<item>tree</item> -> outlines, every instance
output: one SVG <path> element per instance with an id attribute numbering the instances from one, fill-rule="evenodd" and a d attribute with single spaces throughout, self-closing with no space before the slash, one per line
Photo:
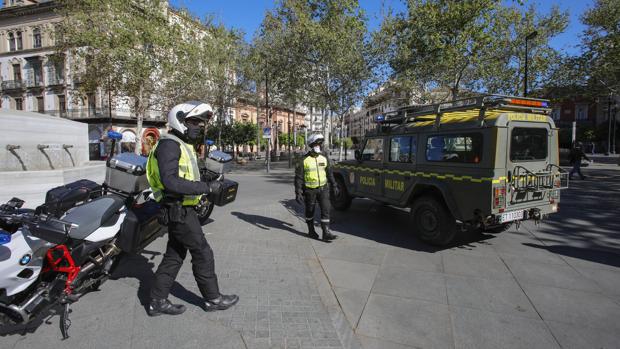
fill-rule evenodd
<path id="1" fill-rule="evenodd" d="M 366 20 L 357 0 L 331 1 L 303 0 L 285 0 L 273 11 L 268 13 L 261 27 L 261 31 L 255 45 L 262 60 L 262 66 L 267 80 L 271 82 L 272 91 L 284 101 L 292 99 L 298 101 L 301 93 L 303 100 L 310 105 L 320 106 L 323 111 L 329 109 L 337 114 L 341 123 L 345 113 L 360 100 L 365 89 L 365 84 L 372 76 L 369 42 L 367 35 Z M 327 116 L 324 111 L 324 120 Z"/>
<path id="2" fill-rule="evenodd" d="M 217 111 L 217 123 L 222 123 L 227 122 L 226 118 L 228 111 L 233 105 L 236 99 L 241 96 L 248 82 L 246 75 L 242 73 L 245 71 L 244 66 L 248 52 L 247 45 L 243 42 L 242 33 L 235 30 L 229 30 L 221 24 L 217 25 L 208 20 L 206 26 L 208 29 L 208 35 L 204 37 L 203 42 L 206 50 L 206 54 L 204 58 L 207 69 L 208 81 L 206 85 L 207 100 L 212 101 Z M 217 140 L 221 143 L 222 135 L 219 134 Z"/>
<path id="3" fill-rule="evenodd" d="M 620 24 L 620 2 L 612 0 L 596 0 L 593 7 L 584 14 L 581 18 L 582 22 L 588 26 L 584 33 L 582 44 L 584 51 L 583 57 L 588 75 L 588 83 L 590 90 L 597 94 L 620 93 Z"/>
<path id="4" fill-rule="evenodd" d="M 63 20 L 59 24 L 57 32 L 57 43 L 59 54 L 69 52 L 70 58 L 76 61 L 79 68 L 74 72 L 73 79 L 81 82 L 80 91 L 89 92 L 101 87 L 105 88 L 115 95 L 128 97 L 121 102 L 128 103 L 137 117 L 136 152 L 140 152 L 142 122 L 148 110 L 152 108 L 163 109 L 162 100 L 154 97 L 164 96 L 168 82 L 172 81 L 177 69 L 175 57 L 181 56 L 179 50 L 180 35 L 184 29 L 181 25 L 171 20 L 166 1 L 160 0 L 129 1 L 125 0 L 100 1 L 96 0 L 61 0 Z"/>
<path id="5" fill-rule="evenodd" d="M 457 99 L 465 90 L 470 93 L 475 91 L 493 93 L 517 94 L 521 89 L 523 79 L 524 45 L 525 37 L 534 31 L 538 31 L 538 36 L 530 42 L 532 62 L 529 68 L 531 79 L 529 89 L 537 88 L 549 64 L 557 57 L 557 53 L 548 46 L 548 40 L 566 28 L 568 15 L 555 8 L 546 16 L 539 16 L 532 5 L 524 14 L 516 8 L 504 6 L 500 0 L 474 0 L 468 1 L 446 0 L 408 0 L 406 12 L 387 17 L 382 26 L 382 35 L 386 43 L 384 50 L 388 53 L 388 60 L 394 76 L 403 87 L 420 89 L 420 103 L 437 99 Z M 434 90 L 446 91 L 445 98 L 429 92 Z"/>

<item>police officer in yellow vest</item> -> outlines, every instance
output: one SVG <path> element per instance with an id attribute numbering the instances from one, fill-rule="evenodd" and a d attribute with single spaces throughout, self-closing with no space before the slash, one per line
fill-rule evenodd
<path id="1" fill-rule="evenodd" d="M 157 270 L 150 293 L 151 300 L 147 310 L 149 316 L 166 315 L 177 315 L 185 312 L 185 306 L 171 303 L 167 298 L 188 251 L 191 256 L 193 274 L 204 299 L 206 311 L 224 310 L 238 302 L 237 295 L 220 295 L 217 277 L 215 273 L 213 252 L 206 240 L 194 208 L 199 202 L 201 195 L 209 193 L 219 182 L 201 182 L 197 159 L 193 144 L 203 141 L 205 124 L 213 115 L 211 105 L 191 100 L 173 107 L 168 114 L 169 132 L 161 137 L 154 149 L 150 152 L 147 164 L 147 177 L 155 198 L 162 206 L 160 222 L 168 226 L 168 239 L 167 248 L 162 261 Z"/>
<path id="2" fill-rule="evenodd" d="M 321 147 L 324 141 L 323 135 L 319 134 L 314 134 L 309 137 L 308 142 L 310 149 L 308 153 L 302 157 L 296 167 L 295 180 L 296 201 L 301 204 L 303 199 L 305 206 L 305 215 L 310 237 L 316 239 L 320 237 L 315 231 L 314 222 L 315 208 L 317 201 L 321 211 L 322 240 L 327 241 L 334 240 L 337 236 L 329 232 L 330 215 L 330 194 L 337 189 L 330 160 L 326 156 L 321 153 Z"/>

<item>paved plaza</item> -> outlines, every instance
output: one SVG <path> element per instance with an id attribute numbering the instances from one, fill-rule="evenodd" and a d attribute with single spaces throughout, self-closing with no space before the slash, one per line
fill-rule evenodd
<path id="1" fill-rule="evenodd" d="M 188 257 L 170 297 L 189 308 L 182 316 L 149 318 L 144 309 L 153 272 L 165 247 L 166 237 L 157 240 L 141 255 L 125 256 L 114 278 L 103 285 L 101 291 L 88 294 L 72 307 L 71 339 L 61 341 L 57 317 L 51 317 L 28 333 L 3 335 L 0 339 L 1 348 L 327 348 L 401 349 L 406 348 L 617 348 L 620 337 L 620 217 L 617 212 L 620 202 L 620 171 L 616 165 L 599 165 L 584 169 L 587 181 L 574 180 L 563 195 L 559 213 L 538 227 L 528 223 L 496 236 L 464 233 L 459 245 L 445 249 L 435 249 L 416 241 L 408 227 L 407 212 L 366 200 L 354 200 L 350 211 L 333 213 L 333 228 L 340 238 L 330 244 L 308 239 L 300 208 L 293 200 L 292 173 L 283 166 L 276 166 L 270 175 L 255 171 L 236 171 L 228 177 L 240 182 L 239 196 L 233 204 L 216 208 L 205 231 L 215 253 L 217 270 L 222 291 L 240 294 L 240 302 L 231 311 L 204 313 Z"/>

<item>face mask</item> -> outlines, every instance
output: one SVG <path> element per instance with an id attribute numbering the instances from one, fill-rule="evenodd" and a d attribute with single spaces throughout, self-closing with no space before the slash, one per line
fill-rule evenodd
<path id="1" fill-rule="evenodd" d="M 322 152 L 321 151 L 321 147 L 317 145 L 317 146 L 312 147 L 313 152 L 318 153 Z"/>
<path id="2" fill-rule="evenodd" d="M 201 139 L 203 133 L 202 128 L 202 127 L 194 125 L 188 124 L 186 133 L 189 140 L 192 141 L 196 141 Z"/>

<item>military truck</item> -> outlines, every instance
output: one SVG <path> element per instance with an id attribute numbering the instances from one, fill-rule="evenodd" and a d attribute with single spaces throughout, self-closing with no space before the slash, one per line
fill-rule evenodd
<path id="1" fill-rule="evenodd" d="M 431 105 L 404 107 L 394 112 L 376 117 L 377 128 L 367 134 L 356 153 L 356 160 L 340 162 L 333 166 L 338 189 L 331 201 L 336 210 L 348 210 L 354 198 L 368 198 L 401 208 L 410 208 L 411 227 L 420 239 L 430 244 L 443 246 L 451 243 L 459 232 L 474 229 L 490 232 L 501 232 L 512 224 L 527 220 L 539 221 L 549 214 L 557 212 L 560 199 L 560 190 L 568 187 L 568 173 L 559 166 L 558 130 L 551 117 L 548 100 L 495 95 L 487 95 Z"/>

